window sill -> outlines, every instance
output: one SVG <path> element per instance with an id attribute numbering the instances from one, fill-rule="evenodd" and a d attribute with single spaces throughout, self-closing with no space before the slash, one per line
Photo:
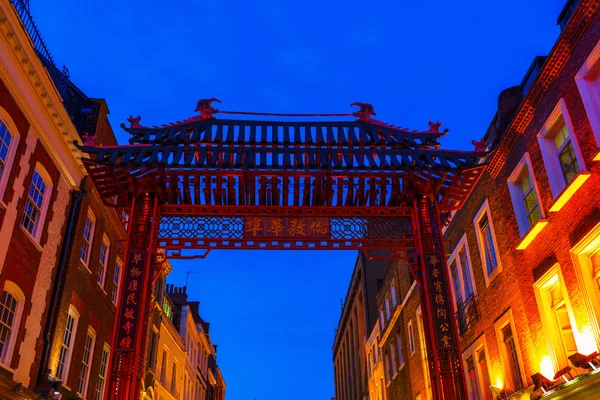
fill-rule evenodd
<path id="1" fill-rule="evenodd" d="M 85 269 L 86 270 L 91 274 L 92 274 L 92 272 L 90 268 L 89 268 L 87 263 L 84 260 L 80 259 L 80 262 L 81 264 Z"/>
<path id="2" fill-rule="evenodd" d="M 583 172 L 578 174 L 568 186 L 559 194 L 554 203 L 551 207 L 549 211 L 552 212 L 556 212 L 560 211 L 565 204 L 572 198 L 577 191 L 591 175 L 589 172 Z"/>
<path id="3" fill-rule="evenodd" d="M 593 158 L 593 161 L 600 161 L 600 148 L 599 151 L 597 155 Z"/>
<path id="4" fill-rule="evenodd" d="M 26 237 L 33 243 L 37 250 L 41 251 L 42 253 L 43 249 L 42 247 L 36 239 L 21 225 L 19 225 L 21 230 L 25 233 Z"/>
<path id="5" fill-rule="evenodd" d="M 1 368 L 9 373 L 14 375 L 15 370 L 9 367 L 8 365 L 4 364 L 4 362 L 0 361 L 0 368 Z M 12 358 L 12 356 L 8 358 Z"/>
<path id="6" fill-rule="evenodd" d="M 525 235 L 522 240 L 517 247 L 517 250 L 525 250 L 529 245 L 548 223 L 548 219 L 540 219 Z"/>

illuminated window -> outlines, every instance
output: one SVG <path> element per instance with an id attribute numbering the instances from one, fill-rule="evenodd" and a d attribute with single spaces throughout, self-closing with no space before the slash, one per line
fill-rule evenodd
<path id="1" fill-rule="evenodd" d="M 122 262 L 120 258 L 117 258 L 113 275 L 113 286 L 111 295 L 111 299 L 112 303 L 116 306 L 118 304 L 119 294 L 119 288 L 121 279 L 122 271 Z"/>
<path id="2" fill-rule="evenodd" d="M 104 400 L 104 395 L 106 388 L 105 388 L 107 380 L 107 372 L 109 363 L 110 351 L 110 346 L 105 342 L 103 349 L 100 367 L 99 370 L 98 380 L 95 397 L 96 400 Z"/>
<path id="3" fill-rule="evenodd" d="M 4 108 L 0 107 L 0 203 L 3 197 L 13 163 L 19 139 L 18 131 L 13 121 L 8 113 Z"/>
<path id="4" fill-rule="evenodd" d="M 595 284 L 596 289 L 600 294 L 600 252 L 596 252 L 595 254 L 591 255 L 590 259 L 591 261 L 591 269 L 593 280 Z"/>
<path id="5" fill-rule="evenodd" d="M 408 329 L 409 345 L 410 353 L 412 356 L 415 352 L 415 346 L 413 332 L 412 320 L 410 320 L 408 324 Z"/>
<path id="6" fill-rule="evenodd" d="M 586 170 L 584 161 L 578 143 L 574 134 L 574 130 L 564 100 L 561 98 L 557 105 L 550 115 L 547 121 L 538 134 L 538 139 L 549 181 L 554 198 L 557 198 L 562 191 L 571 183 L 580 172 Z"/>
<path id="7" fill-rule="evenodd" d="M 41 227 L 45 218 L 51 191 L 50 179 L 39 164 L 34 171 L 29 189 L 21 223 L 22 227 L 38 242 L 41 235 Z"/>
<path id="8" fill-rule="evenodd" d="M 67 380 L 75 337 L 77 329 L 79 314 L 73 306 L 70 306 L 65 325 L 59 356 L 56 375 L 65 385 L 67 384 L 66 380 Z"/>
<path id="9" fill-rule="evenodd" d="M 596 146 L 600 146 L 600 42 L 598 42 L 586 61 L 583 64 L 581 68 L 575 76 L 575 80 L 580 92 L 583 103 L 590 123 L 596 139 Z M 600 154 L 598 154 L 595 159 L 600 159 Z"/>
<path id="10" fill-rule="evenodd" d="M 493 222 L 491 216 L 488 200 L 485 201 L 473 220 L 481 258 L 486 284 L 488 287 L 491 282 L 502 270 L 500 259 L 498 255 L 498 249 Z"/>
<path id="11" fill-rule="evenodd" d="M 78 388 L 77 392 L 85 398 L 87 397 L 87 388 L 88 390 L 90 372 L 93 355 L 94 347 L 95 344 L 96 332 L 89 326 L 84 346 L 78 382 Z"/>
<path id="12" fill-rule="evenodd" d="M 11 281 L 6 281 L 0 299 L 0 363 L 6 366 L 10 367 L 14 348 L 15 345 L 22 313 L 25 297 L 23 293 L 19 287 Z"/>
<path id="13" fill-rule="evenodd" d="M 97 278 L 97 282 L 103 289 L 105 282 L 109 253 L 110 247 L 110 242 L 106 236 L 104 235 L 101 247 L 99 259 L 99 264 Z"/>
<path id="14" fill-rule="evenodd" d="M 544 218 L 543 212 L 540 206 L 539 196 L 534 177 L 528 152 L 526 153 L 521 160 L 509 178 L 508 184 L 520 234 L 523 237 L 540 219 Z"/>
<path id="15" fill-rule="evenodd" d="M 88 267 L 92 244 L 95 227 L 96 218 L 90 208 L 85 220 L 83 234 L 83 238 L 80 250 L 80 258 L 86 267 Z"/>
<path id="16" fill-rule="evenodd" d="M 522 388 L 524 384 L 523 370 L 519 346 L 514 328 L 514 323 L 511 310 L 509 310 L 495 322 L 495 328 L 501 355 L 501 359 L 504 371 L 505 387 L 509 388 L 516 391 Z"/>
<path id="17" fill-rule="evenodd" d="M 566 292 L 563 279 L 558 264 L 556 264 L 534 284 L 534 288 L 538 307 L 549 349 L 554 353 L 556 371 L 569 365 L 568 357 L 578 351 L 571 321 L 573 320 L 570 304 Z"/>

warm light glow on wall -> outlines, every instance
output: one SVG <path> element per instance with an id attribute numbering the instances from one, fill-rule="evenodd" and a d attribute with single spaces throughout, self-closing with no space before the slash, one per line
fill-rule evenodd
<path id="1" fill-rule="evenodd" d="M 590 173 L 580 173 L 569 185 L 557 199 L 550 209 L 550 212 L 556 212 L 560 210 L 576 192 L 590 176 Z"/>
<path id="2" fill-rule="evenodd" d="M 552 381 L 554 377 L 555 373 L 554 368 L 552 361 L 552 360 L 548 355 L 544 355 L 540 363 L 540 370 L 539 372 L 548 379 Z"/>
<path id="3" fill-rule="evenodd" d="M 579 352 L 584 355 L 588 355 L 598 350 L 594 335 L 590 326 L 585 324 L 579 331 L 579 332 L 576 336 L 577 347 Z"/>
<path id="4" fill-rule="evenodd" d="M 544 219 L 540 219 L 533 228 L 531 228 L 527 234 L 523 239 L 519 245 L 517 246 L 517 250 L 525 250 L 528 246 L 542 230 L 548 223 L 548 221 Z"/>
<path id="5" fill-rule="evenodd" d="M 503 382 L 501 377 L 497 376 L 496 378 L 496 382 L 495 387 L 502 391 L 503 388 Z"/>

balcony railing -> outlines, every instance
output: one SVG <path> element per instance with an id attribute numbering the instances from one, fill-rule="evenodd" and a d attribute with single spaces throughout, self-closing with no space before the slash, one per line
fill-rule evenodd
<path id="1" fill-rule="evenodd" d="M 470 329 L 473 325 L 479 318 L 479 314 L 477 308 L 476 296 L 472 295 L 464 301 L 459 302 L 457 305 L 457 310 L 456 316 L 458 324 L 459 332 L 461 336 Z"/>
<path id="2" fill-rule="evenodd" d="M 69 98 L 67 90 L 69 79 L 69 71 L 64 65 L 61 71 L 56 65 L 45 42 L 30 13 L 28 1 L 22 0 L 10 0 L 16 12 L 20 18 L 23 28 L 28 34 L 35 52 L 47 71 L 63 101 L 65 108 L 67 108 L 69 102 Z"/>

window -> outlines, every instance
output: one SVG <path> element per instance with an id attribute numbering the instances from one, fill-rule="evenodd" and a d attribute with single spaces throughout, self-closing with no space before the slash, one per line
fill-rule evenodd
<path id="1" fill-rule="evenodd" d="M 397 304 L 397 296 L 396 291 L 397 289 L 395 284 L 393 283 L 392 282 L 391 288 L 391 292 L 392 308 L 396 309 L 395 308 Z"/>
<path id="2" fill-rule="evenodd" d="M 550 115 L 547 121 L 538 134 L 538 139 L 553 196 L 556 200 L 565 188 L 573 182 L 581 171 L 586 171 L 584 160 L 574 133 L 574 131 L 566 106 L 564 99 L 560 99 L 557 105 Z M 566 201 L 565 199 L 559 206 L 553 205 L 552 211 L 558 211 Z M 589 174 L 586 173 L 585 180 Z"/>
<path id="3" fill-rule="evenodd" d="M 1 202 L 4 194 L 14 159 L 19 138 L 16 126 L 8 113 L 4 108 L 0 107 L 0 202 Z"/>
<path id="4" fill-rule="evenodd" d="M 31 236 L 35 241 L 39 241 L 41 234 L 40 226 L 42 226 L 46 215 L 52 186 L 51 187 L 49 177 L 43 168 L 38 164 L 33 174 L 24 209 L 21 225 Z"/>
<path id="5" fill-rule="evenodd" d="M 110 246 L 110 242 L 106 235 L 104 235 L 99 258 L 99 264 L 97 278 L 97 282 L 103 289 L 105 282 Z"/>
<path id="6" fill-rule="evenodd" d="M 383 309 L 380 309 L 380 326 L 381 324 L 380 330 L 383 332 L 385 328 L 385 319 Z"/>
<path id="7" fill-rule="evenodd" d="M 166 387 L 166 368 L 167 362 L 168 350 L 163 348 L 163 352 L 161 364 L 161 369 L 160 382 L 162 383 L 163 387 Z"/>
<path id="8" fill-rule="evenodd" d="M 170 392 L 175 395 L 177 394 L 176 391 L 177 379 L 176 381 L 177 373 L 177 362 L 175 361 L 173 361 L 172 372 L 171 381 L 171 385 Z"/>
<path id="9" fill-rule="evenodd" d="M 555 361 L 555 372 L 569 365 L 568 357 L 578 351 L 571 321 L 574 321 L 562 274 L 557 263 L 545 273 L 534 285 L 534 289 L 547 343 Z"/>
<path id="10" fill-rule="evenodd" d="M 385 373 L 386 381 L 389 382 L 390 382 L 391 378 L 391 371 L 389 361 L 389 356 L 387 352 L 384 352 Z"/>
<path id="11" fill-rule="evenodd" d="M 77 392 L 85 398 L 87 397 L 87 391 L 89 382 L 89 378 L 95 343 L 96 333 L 90 326 L 88 330 L 84 347 L 78 382 L 78 388 Z"/>
<path id="12" fill-rule="evenodd" d="M 80 258 L 86 267 L 88 267 L 95 226 L 96 219 L 93 213 L 90 208 L 86 217 L 84 227 L 82 244 L 80 250 Z"/>
<path id="13" fill-rule="evenodd" d="M 408 324 L 408 331 L 409 343 L 409 347 L 411 355 L 413 355 L 415 352 L 415 346 L 413 332 L 412 320 L 410 320 Z"/>
<path id="14" fill-rule="evenodd" d="M 515 391 L 519 390 L 523 387 L 524 383 L 522 371 L 523 371 L 519 347 L 514 328 L 514 323 L 511 310 L 509 310 L 495 322 L 496 333 L 500 350 L 502 364 L 504 371 L 505 382 L 504 386 L 509 388 Z"/>
<path id="15" fill-rule="evenodd" d="M 468 245 L 465 233 L 456 248 L 450 257 L 448 264 L 453 283 L 455 301 L 457 309 L 471 298 L 474 294 L 473 276 L 471 266 L 470 257 L 468 253 Z M 485 223 L 489 226 L 489 222 Z M 485 230 L 489 230 L 487 226 Z"/>
<path id="16" fill-rule="evenodd" d="M 485 336 L 481 336 L 463 353 L 462 357 L 464 362 L 467 386 L 469 394 L 469 399 L 480 400 L 492 400 L 492 393 L 490 389 L 490 371 L 487 360 L 487 348 Z"/>
<path id="17" fill-rule="evenodd" d="M 501 272 L 502 268 L 497 249 L 498 249 L 493 223 L 490 212 L 487 198 L 474 219 L 475 230 L 485 278 L 487 287 L 495 277 Z"/>
<path id="18" fill-rule="evenodd" d="M 540 219 L 544 218 L 539 199 L 538 191 L 536 186 L 530 159 L 527 152 L 521 160 L 509 178 L 508 183 L 512 201 L 520 234 L 524 236 Z"/>
<path id="19" fill-rule="evenodd" d="M 73 306 L 70 306 L 65 325 L 65 328 L 61 345 L 58 362 L 56 375 L 65 385 L 67 384 L 66 380 L 67 380 L 75 337 L 76 333 L 79 314 Z"/>
<path id="20" fill-rule="evenodd" d="M 600 41 L 590 54 L 588 58 L 583 64 L 581 68 L 575 76 L 575 80 L 580 92 L 586 112 L 596 139 L 597 145 L 600 146 Z M 600 161 L 600 151 L 593 160 Z"/>
<path id="21" fill-rule="evenodd" d="M 158 333 L 153 327 L 152 330 L 151 335 L 148 352 L 148 368 L 152 370 L 155 370 L 156 360 L 157 344 L 158 340 Z"/>
<path id="22" fill-rule="evenodd" d="M 0 300 L 0 362 L 6 366 L 10 367 L 14 348 L 18 332 L 25 296 L 19 287 L 11 281 L 6 281 Z"/>
<path id="23" fill-rule="evenodd" d="M 110 351 L 110 346 L 105 342 L 103 349 L 100 368 L 99 371 L 98 381 L 96 390 L 95 399 L 98 400 L 103 400 L 104 398 L 105 388 L 107 379 L 107 371 L 109 363 Z"/>
<path id="24" fill-rule="evenodd" d="M 399 364 L 399 368 L 403 368 L 402 367 L 404 364 L 404 359 L 402 347 L 402 342 L 401 331 L 398 331 L 396 336 L 397 342 L 398 351 L 399 361 L 398 359 Z"/>
<path id="25" fill-rule="evenodd" d="M 420 345 L 422 365 L 427 392 L 427 399 L 432 399 L 432 391 L 428 359 L 427 348 L 424 333 L 424 329 L 423 318 L 420 305 L 416 311 L 417 325 Z"/>
<path id="26" fill-rule="evenodd" d="M 396 356 L 396 351 L 394 347 L 393 342 L 390 342 L 389 349 L 389 351 L 391 355 L 391 371 L 393 374 L 393 376 L 395 376 L 397 371 Z"/>
<path id="27" fill-rule="evenodd" d="M 122 269 L 122 263 L 121 259 L 117 257 L 117 258 L 113 275 L 113 286 L 111 296 L 112 303 L 116 306 L 118 304 L 119 294 L 119 289 L 121 277 Z"/>
<path id="28" fill-rule="evenodd" d="M 386 318 L 389 322 L 389 320 L 391 316 L 390 304 L 390 300 L 386 295 L 385 302 Z"/>

